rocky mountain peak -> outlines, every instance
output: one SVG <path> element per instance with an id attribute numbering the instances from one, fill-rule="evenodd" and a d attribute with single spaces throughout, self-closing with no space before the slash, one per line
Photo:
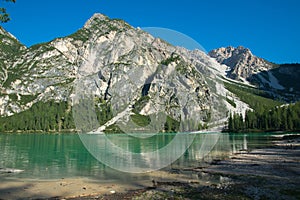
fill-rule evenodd
<path id="1" fill-rule="evenodd" d="M 247 53 L 245 52 L 250 53 L 252 54 L 249 48 L 243 47 L 244 46 L 239 46 L 235 49 L 242 52 L 243 52 Z M 233 49 L 235 48 L 233 47 L 232 47 Z"/>
<path id="2" fill-rule="evenodd" d="M 209 55 L 221 64 L 227 65 L 229 68 L 227 75 L 229 77 L 237 80 L 242 79 L 246 79 L 259 72 L 267 70 L 273 67 L 273 65 L 263 59 L 256 56 L 252 54 L 252 53 L 249 49 L 242 46 L 234 47 L 230 46 L 228 47 L 224 47 L 213 50 L 209 52 Z"/>
<path id="3" fill-rule="evenodd" d="M 107 35 L 113 32 L 125 32 L 134 28 L 124 21 L 120 19 L 112 19 L 102 14 L 96 13 L 86 22 L 82 29 L 71 35 L 71 37 L 84 41 L 91 38 L 100 36 Z"/>
<path id="4" fill-rule="evenodd" d="M 249 49 L 242 46 L 235 47 L 229 46 L 227 47 L 223 47 L 216 49 L 215 49 L 210 52 L 209 53 L 210 56 L 214 58 L 220 63 L 233 67 L 233 63 L 232 62 L 228 62 L 228 60 L 232 60 L 234 56 L 234 60 L 242 59 L 244 57 L 252 57 L 253 55 Z"/>
<path id="5" fill-rule="evenodd" d="M 85 23 L 84 28 L 89 28 L 95 24 L 96 21 L 96 24 L 98 20 L 98 22 L 101 21 L 108 21 L 109 19 L 108 17 L 103 14 L 97 13 L 96 13 Z"/>

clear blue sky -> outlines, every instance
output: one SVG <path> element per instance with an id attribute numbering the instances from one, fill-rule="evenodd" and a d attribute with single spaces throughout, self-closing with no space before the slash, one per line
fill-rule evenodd
<path id="1" fill-rule="evenodd" d="M 237 46 L 241 45 L 250 48 L 254 54 L 273 62 L 282 63 L 300 62 L 300 1 L 296 0 L 222 0 L 150 0 L 56 0 L 17 0 L 16 4 L 0 1 L 1 6 L 5 6 L 11 15 L 12 21 L 2 26 L 16 36 L 25 45 L 30 46 L 34 44 L 51 40 L 57 37 L 65 36 L 72 33 L 81 28 L 87 19 L 97 12 L 102 13 L 112 18 L 122 18 L 134 27 L 162 27 L 172 29 L 188 35 L 198 42 L 208 51 L 212 49 L 224 46 Z"/>

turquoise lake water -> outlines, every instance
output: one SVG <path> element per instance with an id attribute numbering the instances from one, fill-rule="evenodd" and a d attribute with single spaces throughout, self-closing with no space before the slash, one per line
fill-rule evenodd
<path id="1" fill-rule="evenodd" d="M 192 142 L 188 149 L 182 144 L 186 142 L 183 138 L 179 138 L 176 143 L 173 143 L 172 149 L 166 152 L 162 151 L 159 156 L 150 159 L 146 156 L 148 152 L 154 152 L 158 149 L 161 149 L 174 141 L 176 134 L 161 134 L 150 137 L 140 138 L 123 134 L 105 135 L 51 134 L 0 134 L 0 169 L 5 169 L 10 168 L 24 170 L 22 173 L 0 173 L 1 177 L 35 179 L 50 179 L 76 177 L 81 177 L 94 178 L 100 180 L 124 179 L 125 181 L 129 177 L 124 176 L 125 172 L 119 171 L 114 169 L 127 167 L 129 170 L 137 164 L 141 168 L 146 167 L 155 161 L 155 166 L 165 162 L 170 156 L 170 152 L 184 152 L 178 159 L 164 167 L 164 171 L 173 168 L 195 167 L 209 164 L 213 159 L 222 159 L 240 150 L 249 150 L 269 145 L 273 138 L 271 133 L 235 134 L 235 135 L 224 133 L 200 133 L 189 136 Z M 116 146 L 121 150 L 120 153 L 112 152 L 112 145 Z M 131 154 L 123 154 L 123 152 L 128 152 Z M 97 157 L 101 162 L 94 158 Z M 102 138 L 105 137 L 105 142 Z M 103 159 L 106 164 L 103 164 Z"/>

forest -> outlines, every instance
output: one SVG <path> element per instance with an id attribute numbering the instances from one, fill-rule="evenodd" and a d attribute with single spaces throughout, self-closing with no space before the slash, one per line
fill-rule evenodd
<path id="1" fill-rule="evenodd" d="M 35 104 L 27 110 L 8 117 L 0 117 L 0 132 L 75 132 L 76 128 L 73 117 L 73 108 L 69 102 L 60 102 L 51 101 L 47 102 L 39 102 Z M 227 128 L 223 131 L 230 132 L 248 132 L 271 131 L 300 131 L 300 102 L 276 106 L 272 108 L 268 107 L 262 107 L 256 110 L 249 110 L 245 113 L 245 117 L 239 114 L 231 113 L 228 119 Z M 100 98 L 96 102 L 98 109 L 95 109 L 99 125 L 102 125 L 113 117 L 113 114 L 110 106 L 105 103 Z M 164 128 L 163 132 L 178 132 L 180 123 L 168 116 Z M 148 116 L 144 116 L 137 113 L 130 118 L 138 125 L 142 127 L 148 125 L 150 120 Z M 108 127 L 107 132 L 122 132 L 117 126 Z M 203 129 L 205 127 L 199 127 L 199 130 Z M 136 110 L 137 106 L 133 109 Z"/>
<path id="2" fill-rule="evenodd" d="M 231 113 L 228 120 L 228 128 L 224 131 L 229 132 L 248 132 L 271 131 L 300 131 L 300 102 L 291 104 L 278 106 L 271 109 L 261 109 L 257 111 L 253 111 L 249 110 L 245 113 L 245 117 L 239 114 Z"/>
<path id="3" fill-rule="evenodd" d="M 55 132 L 60 132 L 64 130 L 70 130 L 75 128 L 71 110 L 71 106 L 66 102 L 58 102 L 51 101 L 47 102 L 39 102 L 33 105 L 30 109 L 8 117 L 0 117 L 0 132 L 15 132 L 19 131 L 28 132 L 32 131 Z"/>

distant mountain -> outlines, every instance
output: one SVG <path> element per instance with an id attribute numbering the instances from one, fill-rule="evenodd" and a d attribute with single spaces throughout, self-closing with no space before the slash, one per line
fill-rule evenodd
<path id="1" fill-rule="evenodd" d="M 251 51 L 247 48 L 240 46 L 236 48 L 230 46 L 225 48 L 224 47 L 213 50 L 209 52 L 209 56 L 216 59 L 220 64 L 223 64 L 229 67 L 227 73 L 227 77 L 232 78 L 230 79 L 241 80 L 248 79 L 254 74 L 271 69 L 275 66 L 274 65 L 261 58 L 254 56 Z"/>
<path id="2" fill-rule="evenodd" d="M 224 47 L 213 50 L 209 52 L 209 55 L 221 64 L 223 64 L 227 66 L 226 76 L 231 79 L 236 80 L 242 83 L 250 84 L 259 88 L 269 93 L 269 95 L 279 100 L 291 102 L 300 100 L 300 88 L 297 83 L 300 78 L 300 64 L 275 64 L 267 61 L 252 54 L 250 50 L 241 46 L 235 48 L 230 46 L 225 48 Z"/>

